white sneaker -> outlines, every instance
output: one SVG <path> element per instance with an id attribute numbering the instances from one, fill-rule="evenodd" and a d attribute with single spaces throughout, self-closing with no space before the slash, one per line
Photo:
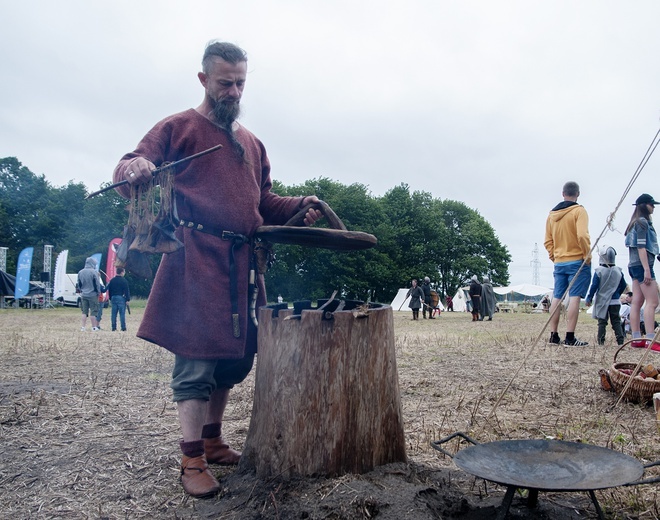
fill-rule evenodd
<path id="1" fill-rule="evenodd" d="M 86 330 L 85 327 L 81 327 L 81 329 L 79 329 L 83 332 Z"/>
<path id="2" fill-rule="evenodd" d="M 92 330 L 92 331 L 96 331 L 101 330 L 97 327 L 93 327 Z"/>

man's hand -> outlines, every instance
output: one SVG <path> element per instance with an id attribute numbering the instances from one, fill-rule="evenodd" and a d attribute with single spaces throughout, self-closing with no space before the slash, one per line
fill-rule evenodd
<path id="1" fill-rule="evenodd" d="M 310 226 L 314 224 L 317 220 L 322 219 L 324 215 L 320 210 L 314 209 L 309 209 L 305 216 L 304 220 L 305 226 Z M 302 200 L 301 206 L 304 207 L 310 204 L 314 204 L 319 202 L 318 197 L 314 196 L 307 196 Z"/>
<path id="2" fill-rule="evenodd" d="M 153 176 L 151 172 L 157 168 L 153 163 L 142 157 L 136 157 L 127 165 L 125 173 L 125 178 L 130 185 L 137 185 L 146 183 L 152 180 Z"/>

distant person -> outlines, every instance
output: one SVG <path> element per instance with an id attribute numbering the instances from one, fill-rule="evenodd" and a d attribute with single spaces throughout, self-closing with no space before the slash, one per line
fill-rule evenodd
<path id="1" fill-rule="evenodd" d="M 418 320 L 419 316 L 419 310 L 422 306 L 422 302 L 424 298 L 424 293 L 421 287 L 418 286 L 416 278 L 411 281 L 411 287 L 407 294 L 407 298 L 411 298 L 408 306 L 412 311 L 413 316 L 412 320 Z"/>
<path id="2" fill-rule="evenodd" d="M 283 298 L 281 294 L 278 294 L 277 301 L 277 302 L 281 304 L 282 302 L 283 304 Z"/>
<path id="3" fill-rule="evenodd" d="M 476 275 L 473 275 L 470 282 L 469 289 L 468 293 L 471 301 L 471 307 L 472 321 L 479 321 L 483 319 L 480 316 L 481 310 L 482 284 L 480 284 Z"/>
<path id="4" fill-rule="evenodd" d="M 118 267 L 116 271 L 116 276 L 112 278 L 107 287 L 110 303 L 111 301 L 111 323 L 112 331 L 117 331 L 117 313 L 119 315 L 121 331 L 127 331 L 125 316 L 127 303 L 131 300 L 128 282 L 125 279 L 125 268 Z"/>
<path id="5" fill-rule="evenodd" d="M 453 299 L 451 296 L 447 296 L 446 299 L 447 310 L 452 312 L 454 311 L 453 304 Z"/>
<path id="6" fill-rule="evenodd" d="M 550 299 L 547 294 L 545 295 L 544 295 L 541 301 L 541 304 L 543 312 L 549 312 L 550 304 Z"/>
<path id="7" fill-rule="evenodd" d="M 567 182 L 562 189 L 563 200 L 552 209 L 547 219 L 544 244 L 550 259 L 554 264 L 554 296 L 550 309 L 550 343 L 561 344 L 558 328 L 560 318 L 559 307 L 570 284 L 566 334 L 563 342 L 564 346 L 587 346 L 589 342 L 581 341 L 575 337 L 575 329 L 577 324 L 581 299 L 585 297 L 590 284 L 591 274 L 591 246 L 588 228 L 588 215 L 584 207 L 576 203 L 580 194 L 579 185 L 575 182 Z"/>
<path id="8" fill-rule="evenodd" d="M 98 325 L 98 329 L 101 330 L 101 322 L 103 314 L 103 311 L 105 303 L 105 294 L 107 290 L 106 286 L 100 284 L 100 291 L 98 301 L 99 299 L 99 308 L 96 317 Z"/>
<path id="9" fill-rule="evenodd" d="M 482 304 L 481 317 L 482 321 L 488 315 L 488 321 L 492 321 L 493 315 L 495 311 L 496 305 L 496 299 L 493 287 L 488 276 L 484 276 L 482 286 Z"/>
<path id="10" fill-rule="evenodd" d="M 426 315 L 428 311 L 429 319 L 435 319 L 433 316 L 433 312 L 434 306 L 432 302 L 431 288 L 430 283 L 430 277 L 425 277 L 422 285 L 422 289 L 424 294 L 423 302 L 424 302 L 422 311 L 423 319 L 426 319 Z"/>
<path id="11" fill-rule="evenodd" d="M 641 194 L 635 202 L 635 209 L 625 232 L 625 244 L 629 252 L 629 258 L 628 271 L 632 279 L 632 290 L 633 294 L 630 313 L 630 323 L 632 338 L 631 346 L 637 348 L 650 348 L 654 350 L 660 350 L 660 344 L 655 342 L 651 343 L 654 333 L 653 326 L 648 326 L 655 323 L 655 311 L 658 305 L 658 286 L 656 281 L 653 267 L 655 259 L 659 252 L 657 235 L 652 223 L 652 216 L 656 202 L 652 196 L 647 194 Z M 647 326 L 646 338 L 642 338 L 640 312 L 643 305 L 644 309 L 644 322 Z"/>
<path id="12" fill-rule="evenodd" d="M 617 344 L 621 346 L 624 342 L 624 335 L 620 315 L 621 305 L 620 298 L 627 286 L 622 270 L 615 265 L 616 251 L 611 246 L 604 246 L 600 255 L 599 266 L 595 270 L 589 291 L 585 300 L 586 306 L 590 306 L 594 300 L 593 318 L 598 320 L 598 326 L 597 341 L 599 345 L 604 345 L 605 341 L 608 318 L 615 335 Z"/>
<path id="13" fill-rule="evenodd" d="M 633 293 L 630 291 L 622 294 L 620 298 L 620 314 L 624 339 L 627 335 L 631 333 L 630 326 L 630 312 Z"/>
<path id="14" fill-rule="evenodd" d="M 80 292 L 81 298 L 81 307 L 82 313 L 81 332 L 86 330 L 87 317 L 89 316 L 92 326 L 92 331 L 99 331 L 98 324 L 96 317 L 98 313 L 99 297 L 101 285 L 99 274 L 96 270 L 97 263 L 94 258 L 88 257 L 85 263 L 85 267 L 77 274 L 77 288 Z"/>

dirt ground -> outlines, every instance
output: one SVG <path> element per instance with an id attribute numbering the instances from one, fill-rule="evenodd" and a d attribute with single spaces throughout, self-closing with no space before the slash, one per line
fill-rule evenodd
<path id="1" fill-rule="evenodd" d="M 577 336 L 592 343 L 583 349 L 552 346 L 536 340 L 546 323 L 547 314 L 497 313 L 493 321 L 472 323 L 468 313 L 444 313 L 439 319 L 411 322 L 409 313 L 394 313 L 397 359 L 408 462 L 382 466 L 367 474 L 325 478 L 259 480 L 230 468 L 212 467 L 223 487 L 219 496 L 204 501 L 185 496 L 178 481 L 179 437 L 176 409 L 170 399 L 169 381 L 172 355 L 133 336 L 143 312 L 135 304 L 126 333 L 110 332 L 108 312 L 98 333 L 80 332 L 78 309 L 0 309 L 0 454 L 0 518 L 189 519 L 486 519 L 495 517 L 507 489 L 461 471 L 452 460 L 432 448 L 430 443 L 461 430 L 481 442 L 509 439 L 558 439 L 590 443 L 630 455 L 645 464 L 660 459 L 660 437 L 652 406 L 617 401 L 616 396 L 601 389 L 597 370 L 610 367 L 617 348 L 609 336 L 606 346 L 595 346 L 596 323 L 586 315 L 581 316 Z M 515 495 L 508 519 L 572 519 L 597 517 L 587 493 L 540 493 L 537 508 L 526 507 L 524 492 Z M 608 518 L 645 519 L 660 518 L 659 484 L 604 489 L 595 493 Z M 255 373 L 233 391 L 223 427 L 225 437 L 234 447 L 242 447 L 249 429 Z M 638 351 L 621 351 L 619 361 L 638 361 Z M 660 467 L 646 469 L 645 478 L 660 476 Z M 650 353 L 651 361 L 660 365 L 660 354 Z M 465 447 L 449 443 L 451 452 Z"/>

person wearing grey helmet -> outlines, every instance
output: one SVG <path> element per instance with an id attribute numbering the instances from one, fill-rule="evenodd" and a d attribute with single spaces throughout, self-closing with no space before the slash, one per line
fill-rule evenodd
<path id="1" fill-rule="evenodd" d="M 423 280 L 422 289 L 424 296 L 424 301 L 422 311 L 423 318 L 426 319 L 427 311 L 430 319 L 435 319 L 433 316 L 434 307 L 432 303 L 431 290 L 430 279 L 427 275 Z"/>
<path id="2" fill-rule="evenodd" d="M 482 298 L 481 305 L 482 303 L 481 316 L 482 321 L 487 316 L 487 321 L 492 321 L 493 315 L 495 311 L 496 305 L 496 299 L 493 287 L 488 276 L 484 276 L 482 286 Z"/>
<path id="3" fill-rule="evenodd" d="M 620 313 L 621 307 L 620 298 L 627 286 L 622 270 L 615 265 L 616 259 L 616 250 L 610 246 L 602 246 L 600 256 L 599 267 L 595 269 L 590 288 L 586 297 L 585 302 L 588 307 L 593 304 L 592 317 L 598 321 L 597 341 L 599 345 L 605 345 L 606 331 L 608 319 L 614 332 L 617 344 L 621 346 L 624 342 L 624 336 Z"/>

